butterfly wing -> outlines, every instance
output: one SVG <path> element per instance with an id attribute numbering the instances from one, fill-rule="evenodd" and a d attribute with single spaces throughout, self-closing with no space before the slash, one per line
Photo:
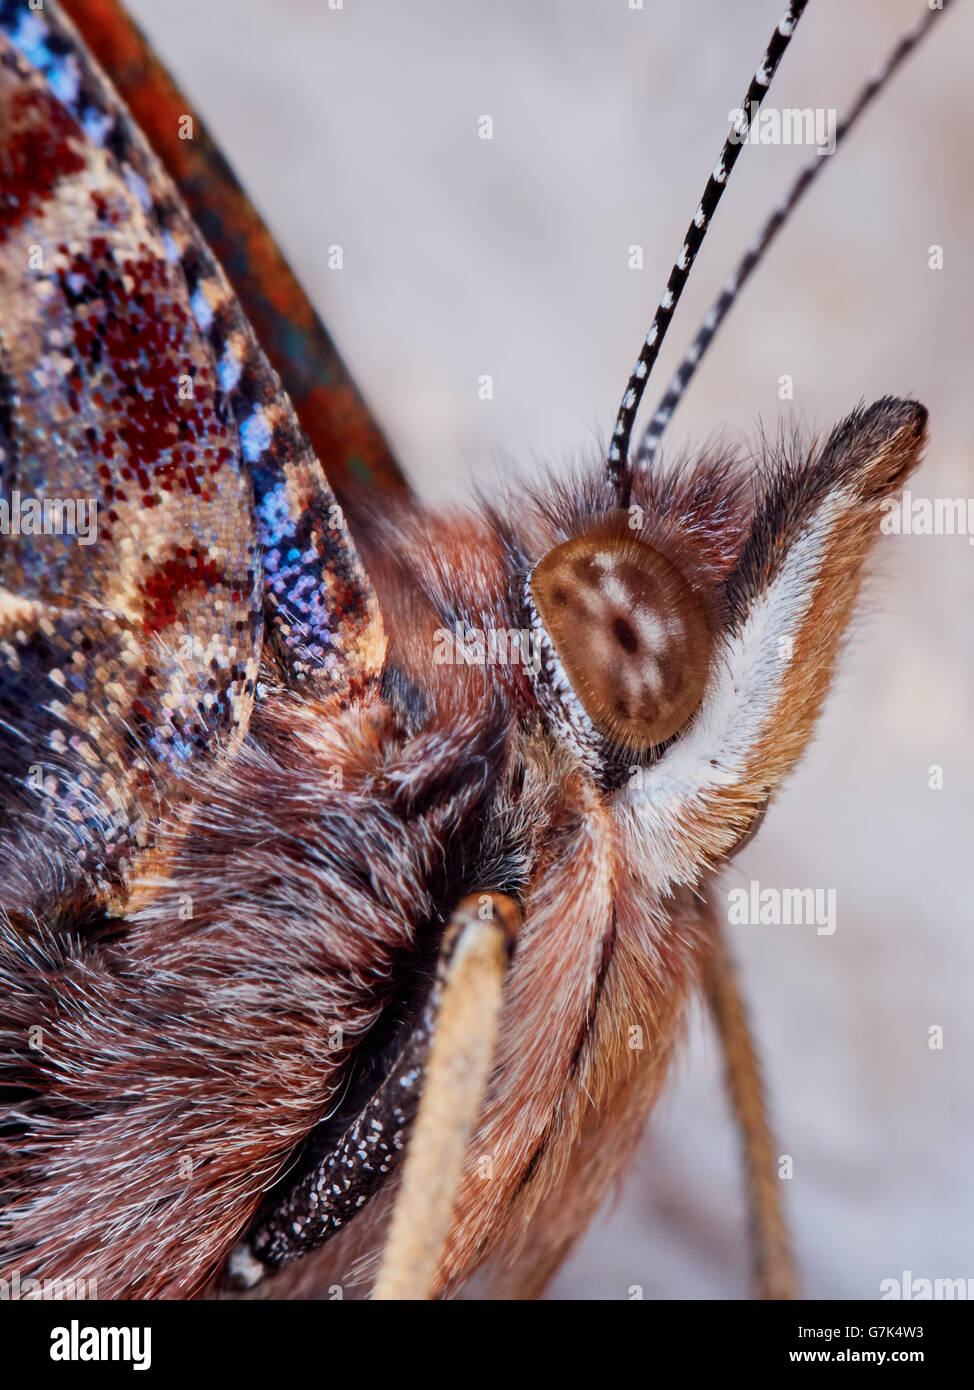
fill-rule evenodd
<path id="1" fill-rule="evenodd" d="M 0 0 L 0 444 L 7 523 L 0 541 L 0 840 L 9 859 L 12 906 L 20 906 L 19 865 L 29 844 L 55 887 L 80 876 L 100 889 L 123 886 L 134 857 L 149 844 L 154 814 L 188 766 L 220 755 L 247 727 L 259 675 L 276 683 L 311 682 L 322 695 L 343 698 L 376 673 L 384 647 L 377 605 L 324 473 L 223 274 L 135 124 L 53 4 L 36 13 L 24 0 Z"/>
<path id="2" fill-rule="evenodd" d="M 184 94 L 180 92 L 117 0 L 63 0 L 63 8 L 77 26 L 88 48 L 107 73 L 177 187 L 208 244 L 223 267 L 266 354 L 281 380 L 318 457 L 327 461 L 329 481 L 343 509 L 352 513 L 352 531 L 358 537 L 357 521 L 367 530 L 369 516 L 360 516 L 363 499 L 402 499 L 409 491 L 399 467 L 329 335 L 267 229 Z"/>

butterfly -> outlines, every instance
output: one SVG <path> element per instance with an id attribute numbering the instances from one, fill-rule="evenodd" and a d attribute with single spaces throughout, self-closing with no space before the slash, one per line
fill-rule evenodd
<path id="1" fill-rule="evenodd" d="M 399 1298 L 455 1293 L 486 1262 L 508 1297 L 540 1292 L 629 1157 L 680 1041 L 687 1002 L 704 982 L 725 1040 L 732 1091 L 747 1139 L 761 1288 L 784 1296 L 794 1284 L 750 1041 L 709 896 L 712 874 L 744 844 L 806 744 L 825 694 L 883 506 L 918 463 L 926 429 L 923 406 L 891 397 L 855 411 L 818 444 L 774 447 L 755 471 L 720 449 L 664 471 L 655 455 L 675 400 L 668 396 L 637 451 L 629 438 L 656 355 L 748 128 L 805 6 L 794 2 L 776 29 L 696 213 L 629 382 L 605 460 L 497 499 L 475 514 L 443 518 L 415 503 L 320 326 L 205 136 L 173 140 L 179 102 L 113 7 L 2 2 L 0 249 L 3 493 L 18 522 L 2 546 L 0 751 L 2 900 L 2 1265 L 44 1280 L 86 1275 L 111 1297 L 192 1295 L 218 1281 L 279 1294 L 336 1283 Z M 123 79 L 163 165 L 62 11 L 76 11 L 98 56 Z M 716 313 L 691 348 L 699 358 L 720 321 Z"/>

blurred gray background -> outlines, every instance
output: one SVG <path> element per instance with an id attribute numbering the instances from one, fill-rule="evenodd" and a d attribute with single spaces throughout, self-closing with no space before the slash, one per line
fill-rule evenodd
<path id="1" fill-rule="evenodd" d="M 781 8 L 781 0 L 648 0 L 635 12 L 625 0 L 346 0 L 339 11 L 313 0 L 133 0 L 131 7 L 235 166 L 316 304 L 412 479 L 428 498 L 462 499 L 472 479 L 569 461 L 607 436 L 627 375 L 726 129 Z M 818 739 L 727 882 L 836 888 L 839 929 L 829 938 L 808 927 L 738 927 L 732 932 L 766 1065 L 782 1151 L 795 1159 L 788 1201 L 807 1296 L 878 1298 L 884 1277 L 974 1277 L 970 980 L 974 963 L 970 874 L 974 818 L 974 549 L 963 536 L 887 538 Z M 959 0 L 822 177 L 723 330 L 671 431 L 670 446 L 792 419 L 828 427 L 864 397 L 914 393 L 932 410 L 931 446 L 914 495 L 974 498 L 972 118 L 974 114 L 974 4 Z M 554 1297 L 623 1298 L 634 1283 L 649 1297 L 745 1297 L 749 1287 L 740 1168 L 722 1093 L 716 1044 L 700 1016 L 619 1198 L 608 1206 L 551 1288 Z M 813 0 L 769 98 L 777 106 L 844 107 L 924 0 Z M 677 316 L 658 375 L 660 389 L 723 277 L 808 151 L 793 147 L 746 147 Z M 777 400 L 779 374 L 794 376 L 795 402 Z M 344 270 L 327 270 L 329 244 L 343 244 Z M 628 270 L 628 247 L 643 245 L 645 270 Z M 494 140 L 476 139 L 480 115 L 493 116 Z M 477 380 L 492 373 L 494 400 L 478 400 Z M 930 765 L 944 766 L 944 790 L 928 790 Z M 927 268 L 931 244 L 944 246 L 944 270 Z M 944 1050 L 928 1049 L 930 1026 L 944 1027 Z"/>

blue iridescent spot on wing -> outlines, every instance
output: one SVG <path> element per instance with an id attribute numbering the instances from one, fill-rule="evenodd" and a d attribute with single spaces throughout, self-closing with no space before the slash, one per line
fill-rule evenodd
<path id="1" fill-rule="evenodd" d="M 245 420 L 240 429 L 240 437 L 244 458 L 249 462 L 256 462 L 271 443 L 271 430 L 263 411 L 259 406 Z"/>

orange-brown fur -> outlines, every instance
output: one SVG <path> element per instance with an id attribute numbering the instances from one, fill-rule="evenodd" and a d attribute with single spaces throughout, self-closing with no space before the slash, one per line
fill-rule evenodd
<path id="1" fill-rule="evenodd" d="M 493 1076 L 442 1267 L 442 1291 L 452 1294 L 488 1255 L 519 1261 L 498 1287 L 537 1293 L 624 1164 L 662 1082 L 706 948 L 688 887 L 662 896 L 636 824 L 542 721 L 522 668 L 434 666 L 430 633 L 458 614 L 487 626 L 518 627 L 518 568 L 569 533 L 603 523 L 611 506 L 595 474 L 572 495 L 554 490 L 499 517 L 453 525 L 398 520 L 399 558 L 380 586 L 391 643 L 385 680 L 352 705 L 318 703 L 278 688 L 258 708 L 244 744 L 205 784 L 186 788 L 197 808 L 189 829 L 174 821 L 160 855 L 167 881 L 142 885 L 144 907 L 127 921 L 105 920 L 90 903 L 54 909 L 50 864 L 28 865 L 0 962 L 5 977 L 0 1017 L 10 1125 L 0 1157 L 4 1193 L 3 1267 L 44 1275 L 94 1274 L 104 1295 L 192 1294 L 204 1286 L 303 1136 L 340 1099 L 350 1060 L 408 982 L 421 987 L 432 941 L 461 894 L 485 887 L 519 894 L 526 918 L 507 983 Z M 923 428 L 919 423 L 886 446 L 852 435 L 841 475 L 860 490 L 831 535 L 794 662 L 783 677 L 779 707 L 741 782 L 686 812 L 686 835 L 699 849 L 700 877 L 729 849 L 802 750 L 827 687 L 865 553 L 878 527 L 877 501 L 916 459 Z M 721 462 L 637 487 L 647 540 L 680 563 L 715 623 L 725 620 L 720 588 L 742 553 L 754 504 Z M 393 1186 L 305 1270 L 284 1273 L 268 1291 L 351 1282 L 374 1255 Z M 766 541 L 770 558 L 802 529 L 787 515 Z M 40 1050 L 24 1041 L 31 1025 L 44 1030 Z M 339 1048 L 328 1043 L 335 1022 L 344 1030 Z"/>

